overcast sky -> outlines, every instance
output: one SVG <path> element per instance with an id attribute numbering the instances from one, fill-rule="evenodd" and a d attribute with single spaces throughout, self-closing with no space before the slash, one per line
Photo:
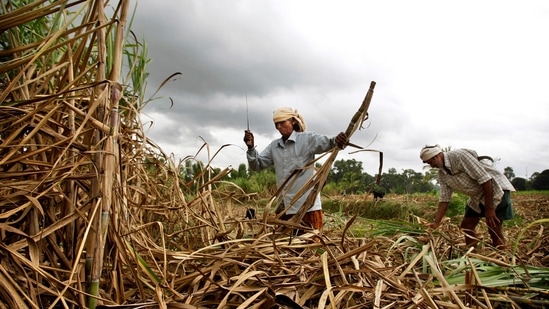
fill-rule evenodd
<path id="1" fill-rule="evenodd" d="M 363 100 L 371 81 L 377 82 L 365 128 L 354 133 L 350 142 L 384 152 L 383 173 L 394 167 L 399 173 L 406 169 L 422 172 L 424 166 L 417 155 L 424 145 L 437 143 L 444 147 L 476 149 L 479 154 L 498 158 L 497 168 L 512 167 L 517 177 L 526 177 L 549 168 L 549 0 L 531 1 L 412 1 L 230 0 L 157 0 L 138 2 L 132 31 L 147 43 L 150 58 L 147 94 L 152 95 L 161 82 L 173 73 L 182 72 L 181 77 L 168 83 L 158 94 L 160 98 L 149 103 L 141 116 L 148 136 L 177 160 L 197 154 L 200 161 L 208 161 L 207 150 L 199 151 L 205 140 L 210 150 L 209 156 L 221 151 L 211 164 L 217 167 L 237 166 L 246 162 L 243 135 L 247 122 L 248 108 L 250 130 L 255 134 L 257 147 L 261 151 L 272 139 L 280 137 L 272 122 L 272 112 L 280 106 L 296 107 L 304 117 L 309 130 L 328 135 L 344 131 Z M 372 175 L 377 174 L 378 156 L 372 152 L 349 153 L 355 150 L 347 147 L 337 159 L 354 159 L 363 162 L 364 171 Z"/>

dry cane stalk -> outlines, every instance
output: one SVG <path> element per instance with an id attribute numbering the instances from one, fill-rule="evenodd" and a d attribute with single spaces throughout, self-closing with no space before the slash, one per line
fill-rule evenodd
<path id="1" fill-rule="evenodd" d="M 308 181 L 300 192 L 307 190 L 312 187 L 312 189 L 303 205 L 293 219 L 296 222 L 300 222 L 305 214 L 312 206 L 317 195 L 323 188 L 332 165 L 336 158 L 339 151 L 339 147 L 335 147 L 331 152 L 329 157 L 322 166 L 322 168 Z M 355 131 L 361 127 L 363 122 L 368 118 L 368 111 L 376 83 L 372 81 L 369 89 L 360 107 L 354 115 L 349 124 L 345 133 L 349 139 Z M 293 199 L 296 200 L 303 195 L 298 193 Z"/>
<path id="2" fill-rule="evenodd" d="M 115 180 L 120 180 L 117 167 L 118 149 L 118 129 L 119 119 L 118 106 L 121 95 L 117 82 L 120 77 L 124 26 L 128 8 L 128 1 L 121 1 L 121 22 L 116 32 L 115 55 L 109 78 L 115 83 L 111 84 L 98 86 L 98 92 L 100 93 L 101 105 L 96 114 L 96 119 L 102 119 L 104 123 L 109 123 L 111 129 L 104 142 L 103 153 L 99 152 L 95 160 L 98 166 L 103 166 L 101 183 L 96 185 L 101 187 L 101 215 L 95 217 L 96 234 L 90 239 L 95 239 L 95 244 L 90 244 L 90 249 L 93 248 L 92 254 L 93 265 L 91 271 L 90 292 L 91 296 L 88 300 L 88 308 L 95 308 L 97 300 L 99 284 L 103 267 L 103 259 L 111 213 L 115 204 L 113 197 L 113 188 Z M 97 32 L 98 42 L 98 71 L 96 76 L 97 80 L 106 80 L 106 75 L 107 52 L 106 41 L 106 31 L 104 27 L 99 27 Z M 98 1 L 96 6 L 98 19 L 100 25 L 106 24 L 103 1 Z M 102 140 L 103 132 L 97 131 L 96 142 Z"/>
<path id="3" fill-rule="evenodd" d="M 107 153 L 111 147 L 107 144 L 102 152 L 95 152 L 93 160 L 98 168 L 99 174 L 93 181 L 92 190 L 97 193 L 96 198 L 101 200 L 101 211 L 99 216 L 95 216 L 92 221 L 94 226 L 88 239 L 87 258 L 90 268 L 89 290 L 90 296 L 87 302 L 89 308 L 95 308 L 97 304 L 97 297 L 99 294 L 99 288 L 101 273 L 103 265 L 104 243 L 104 237 L 108 224 L 108 209 L 110 205 L 112 197 L 110 190 L 112 188 L 110 171 L 111 165 L 107 166 L 103 164 L 110 163 L 108 159 L 104 160 L 104 157 L 110 157 L 113 153 Z M 98 27 L 97 32 L 98 66 L 97 67 L 96 80 L 102 80 L 106 79 L 106 35 L 104 27 Z M 107 108 L 107 87 L 100 85 L 93 90 L 95 95 L 92 100 L 98 100 L 99 107 L 93 117 L 103 121 L 105 112 Z M 97 1 L 95 5 L 98 22 L 100 26 L 105 23 L 103 10 L 104 6 L 103 1 Z M 100 145 L 103 141 L 103 133 L 99 132 L 95 132 L 94 137 L 94 145 Z M 110 183 L 111 187 L 107 187 Z"/>

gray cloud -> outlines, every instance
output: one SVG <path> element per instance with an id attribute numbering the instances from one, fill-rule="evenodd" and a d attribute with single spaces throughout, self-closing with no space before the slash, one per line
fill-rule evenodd
<path id="1" fill-rule="evenodd" d="M 352 141 L 384 152 L 385 168 L 421 170 L 423 166 L 416 155 L 424 144 L 439 143 L 444 146 L 478 148 L 479 152 L 501 158 L 500 167 L 512 166 L 519 175 L 548 169 L 548 100 L 544 90 L 549 82 L 549 44 L 544 36 L 549 24 L 549 2 L 533 1 L 517 6 L 514 2 L 490 1 L 480 3 L 468 1 L 455 5 L 435 1 L 376 3 L 348 1 L 190 1 L 160 0 L 139 3 L 132 30 L 148 44 L 150 63 L 149 93 L 174 72 L 181 72 L 182 76 L 166 85 L 159 93 L 163 98 L 150 102 L 144 112 L 144 121 L 155 121 L 148 135 L 168 151 L 180 157 L 195 153 L 202 144 L 201 136 L 215 149 L 227 143 L 240 146 L 225 149 L 216 164 L 234 166 L 245 162 L 242 139 L 248 109 L 250 125 L 260 146 L 277 136 L 271 118 L 273 109 L 282 106 L 294 106 L 302 112 L 311 130 L 330 135 L 344 130 L 362 101 L 371 81 L 377 82 L 366 128 L 354 134 Z M 363 160 L 367 173 L 377 172 L 377 157 L 364 153 L 348 155 L 349 150 L 341 154 L 341 158 Z M 173 108 L 167 97 L 173 98 Z"/>

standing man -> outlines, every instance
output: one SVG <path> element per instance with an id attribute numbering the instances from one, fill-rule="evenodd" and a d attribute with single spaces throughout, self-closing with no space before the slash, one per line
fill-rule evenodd
<path id="1" fill-rule="evenodd" d="M 306 130 L 306 125 L 303 118 L 296 109 L 289 107 L 283 107 L 273 111 L 273 119 L 275 127 L 282 136 L 278 139 L 273 140 L 260 154 L 255 148 L 253 132 L 245 130 L 244 141 L 248 148 L 247 157 L 250 170 L 259 170 L 274 166 L 278 188 L 293 172 L 302 168 L 314 158 L 316 154 L 320 154 L 330 150 L 336 146 L 343 150 L 348 143 L 348 137 L 342 132 L 335 137 L 330 137 Z M 295 181 L 289 181 L 282 190 L 279 199 L 282 209 L 288 208 L 286 212 L 280 219 L 288 220 L 296 214 L 303 205 L 310 191 L 302 195 L 296 202 L 291 205 L 291 201 L 299 190 L 304 186 L 314 173 L 313 169 L 303 169 L 296 177 Z M 304 224 L 320 230 L 323 225 L 323 215 L 319 193 L 315 199 L 314 205 L 307 211 L 302 220 Z"/>
<path id="2" fill-rule="evenodd" d="M 465 240 L 467 247 L 476 247 L 478 241 L 475 230 L 481 217 L 485 217 L 493 247 L 500 249 L 505 248 L 505 238 L 503 232 L 503 220 L 513 219 L 513 210 L 509 192 L 516 190 L 504 175 L 493 167 L 480 162 L 477 154 L 474 150 L 460 149 L 443 152 L 439 145 L 422 147 L 420 157 L 423 162 L 438 170 L 438 179 L 440 186 L 440 194 L 437 214 L 434 222 L 429 226 L 437 229 L 447 210 L 454 191 L 458 191 L 467 195 L 468 197 L 464 216 L 460 226 L 465 234 Z"/>

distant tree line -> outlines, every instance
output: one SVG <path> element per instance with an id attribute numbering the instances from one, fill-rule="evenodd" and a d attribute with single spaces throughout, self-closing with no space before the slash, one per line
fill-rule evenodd
<path id="1" fill-rule="evenodd" d="M 394 167 L 381 174 L 379 183 L 375 182 L 378 175 L 371 175 L 363 170 L 362 162 L 354 159 L 335 161 L 326 181 L 323 191 L 326 194 L 366 194 L 376 191 L 386 193 L 407 194 L 433 192 L 438 189 L 437 178 L 437 170 L 426 167 L 425 172 L 418 172 L 411 169 L 404 169 L 399 173 Z M 233 183 L 247 193 L 257 192 L 268 196 L 276 193 L 276 178 L 273 168 L 257 172 L 248 170 L 246 164 L 242 163 L 237 169 L 233 169 L 223 180 Z M 505 167 L 503 173 L 518 191 L 531 190 L 549 190 L 549 170 L 533 173 L 529 179 L 516 177 L 512 167 Z M 181 171 L 181 177 L 184 181 L 188 182 L 195 178 L 204 168 L 203 163 L 189 161 Z M 222 170 L 213 168 L 210 172 L 212 177 Z"/>
<path id="2" fill-rule="evenodd" d="M 520 177 L 515 177 L 515 173 L 511 167 L 506 167 L 503 173 L 507 178 L 511 180 L 511 184 L 512 183 L 516 190 L 520 191 L 529 190 L 549 190 L 549 168 L 541 172 L 536 172 L 531 175 L 529 179 L 527 179 Z"/>

